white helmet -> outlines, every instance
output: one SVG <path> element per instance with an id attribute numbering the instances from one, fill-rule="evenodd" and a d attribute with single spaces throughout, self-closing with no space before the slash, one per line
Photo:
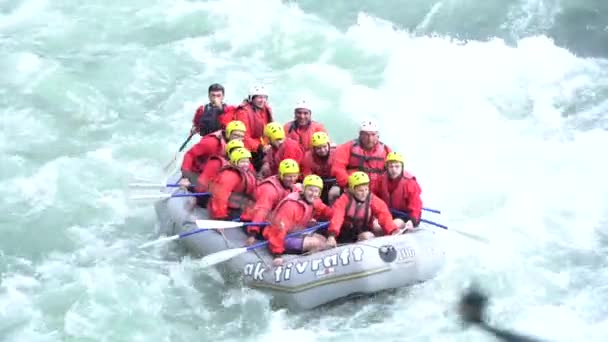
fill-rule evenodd
<path id="1" fill-rule="evenodd" d="M 312 112 L 312 109 L 310 104 L 307 100 L 303 99 L 301 99 L 297 101 L 294 107 L 294 109 L 305 109 L 311 112 Z"/>
<path id="2" fill-rule="evenodd" d="M 377 124 L 372 120 L 366 120 L 360 123 L 360 131 L 369 132 L 379 132 Z"/>
<path id="3" fill-rule="evenodd" d="M 264 85 L 258 84 L 253 86 L 252 86 L 249 91 L 249 100 L 251 100 L 254 96 L 259 95 L 264 96 L 268 96 L 268 93 Z"/>

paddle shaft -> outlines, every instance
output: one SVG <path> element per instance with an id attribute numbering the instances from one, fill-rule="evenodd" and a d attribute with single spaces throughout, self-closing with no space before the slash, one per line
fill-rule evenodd
<path id="1" fill-rule="evenodd" d="M 180 147 L 178 151 L 178 152 L 182 152 L 183 150 L 189 142 L 194 135 L 196 133 L 192 132 L 191 132 L 187 139 L 186 139 Z"/>
<path id="2" fill-rule="evenodd" d="M 449 228 L 446 226 L 429 220 L 423 219 L 421 217 L 420 221 L 423 222 L 442 228 L 447 230 Z M 409 217 L 409 216 L 407 213 L 400 211 L 396 209 L 390 209 L 391 213 L 396 214 L 394 215 Z"/>

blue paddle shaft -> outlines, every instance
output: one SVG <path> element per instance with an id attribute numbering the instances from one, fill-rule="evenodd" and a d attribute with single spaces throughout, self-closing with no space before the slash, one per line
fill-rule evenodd
<path id="1" fill-rule="evenodd" d="M 420 221 L 423 222 L 442 228 L 447 230 L 449 228 L 446 226 L 429 220 L 423 219 L 421 217 Z M 406 213 L 395 209 L 390 209 L 391 213 L 408 217 L 410 216 Z"/>
<path id="2" fill-rule="evenodd" d="M 207 196 L 211 194 L 208 192 L 203 192 L 201 193 L 186 193 L 174 194 L 170 196 L 173 197 L 190 197 L 203 196 Z"/>

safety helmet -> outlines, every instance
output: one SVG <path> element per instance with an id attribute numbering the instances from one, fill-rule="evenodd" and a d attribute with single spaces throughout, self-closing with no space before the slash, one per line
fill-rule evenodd
<path id="1" fill-rule="evenodd" d="M 264 129 L 264 135 L 270 139 L 270 141 L 276 141 L 281 139 L 285 139 L 285 132 L 283 126 L 279 123 L 275 122 L 271 122 L 266 125 Z"/>
<path id="2" fill-rule="evenodd" d="M 313 186 L 318 187 L 321 191 L 323 188 L 324 183 L 322 179 L 322 178 L 317 175 L 312 174 L 307 176 L 303 179 L 303 185 L 304 187 L 309 186 Z"/>
<path id="3" fill-rule="evenodd" d="M 248 96 L 249 101 L 251 101 L 252 100 L 254 96 L 268 96 L 268 93 L 264 85 L 260 84 L 255 84 L 257 85 L 254 85 L 250 88 Z"/>
<path id="4" fill-rule="evenodd" d="M 279 167 L 279 176 L 282 180 L 285 174 L 299 174 L 300 170 L 298 163 L 295 160 L 291 159 L 285 159 L 280 162 Z"/>
<path id="5" fill-rule="evenodd" d="M 360 171 L 358 171 L 351 174 L 348 179 L 348 185 L 351 190 L 354 190 L 355 187 L 359 185 L 365 184 L 369 184 L 370 183 L 370 179 L 367 173 Z"/>
<path id="6" fill-rule="evenodd" d="M 329 135 L 325 132 L 319 131 L 321 132 L 316 132 L 312 134 L 311 139 L 311 145 L 314 147 L 318 147 L 323 146 L 330 143 Z"/>
<path id="7" fill-rule="evenodd" d="M 301 109 L 305 109 L 311 112 L 312 112 L 312 109 L 310 104 L 307 100 L 303 99 L 301 99 L 297 101 L 294 107 L 294 110 Z"/>
<path id="8" fill-rule="evenodd" d="M 371 120 L 366 120 L 362 122 L 361 122 L 359 131 L 368 132 L 379 132 L 378 127 L 375 121 Z"/>
<path id="9" fill-rule="evenodd" d="M 402 155 L 400 153 L 396 152 L 393 151 L 388 153 L 385 159 L 385 163 L 392 162 L 401 162 L 402 164 L 404 163 L 404 159 Z"/>
<path id="10" fill-rule="evenodd" d="M 246 132 L 246 128 L 245 124 L 242 121 L 236 120 L 232 121 L 230 121 L 227 125 L 225 129 L 226 135 L 228 138 L 232 133 L 233 131 L 237 130 L 241 131 Z"/>
<path id="11" fill-rule="evenodd" d="M 245 148 L 237 148 L 230 153 L 230 161 L 233 165 L 234 164 L 238 163 L 239 160 L 247 158 L 251 158 L 252 156 L 249 150 Z"/>
<path id="12" fill-rule="evenodd" d="M 244 148 L 244 144 L 242 140 L 237 139 L 233 139 L 226 143 L 226 147 L 225 148 L 227 156 L 228 154 L 229 156 L 233 149 L 238 148 Z"/>

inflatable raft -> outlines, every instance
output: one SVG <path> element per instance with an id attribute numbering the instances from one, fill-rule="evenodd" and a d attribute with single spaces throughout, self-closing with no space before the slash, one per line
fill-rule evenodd
<path id="1" fill-rule="evenodd" d="M 270 294 L 276 304 L 294 311 L 307 310 L 346 297 L 379 292 L 385 290 L 403 287 L 426 281 L 434 277 L 445 264 L 445 251 L 440 245 L 439 233 L 422 223 L 416 231 L 405 234 L 381 237 L 357 243 L 341 245 L 335 248 L 307 255 L 284 255 L 284 266 L 272 267 L 272 258 L 267 248 L 262 247 L 238 256 L 223 263 L 221 269 L 222 273 L 241 275 L 246 286 L 260 290 Z M 160 225 L 160 234 L 165 235 L 173 235 L 199 228 L 194 221 L 198 219 L 209 219 L 206 210 L 196 206 L 194 197 L 172 197 L 155 203 L 155 209 Z M 206 231 L 179 240 L 193 256 L 204 256 L 230 248 L 243 247 L 247 236 L 241 228 L 226 229 L 221 233 L 215 230 Z"/>

